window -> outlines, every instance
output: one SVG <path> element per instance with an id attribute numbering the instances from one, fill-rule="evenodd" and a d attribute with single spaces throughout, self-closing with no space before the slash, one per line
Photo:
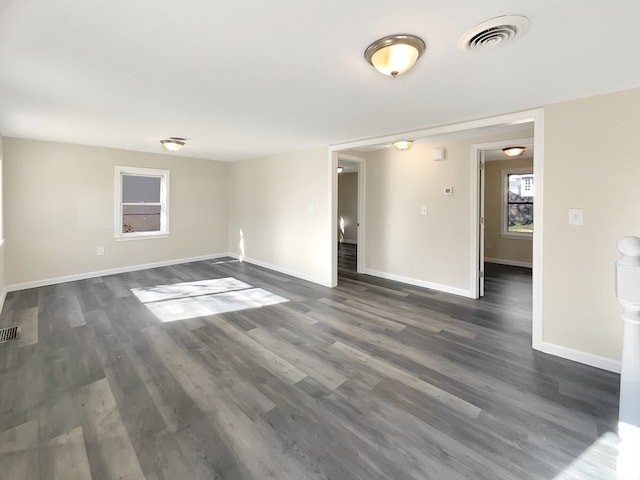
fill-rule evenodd
<path id="1" fill-rule="evenodd" d="M 504 204 L 503 215 L 503 235 L 524 236 L 529 237 L 533 234 L 534 228 L 533 206 L 534 204 L 534 177 L 530 168 L 526 169 L 519 169 L 503 170 L 503 177 Z"/>
<path id="2" fill-rule="evenodd" d="M 126 239 L 147 238 L 151 236 L 165 236 L 169 234 L 169 171 L 143 168 L 116 166 L 116 214 L 115 235 L 118 240 Z"/>

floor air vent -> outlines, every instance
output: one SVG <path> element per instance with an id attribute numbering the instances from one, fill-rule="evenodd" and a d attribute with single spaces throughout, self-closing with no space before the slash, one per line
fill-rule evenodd
<path id="1" fill-rule="evenodd" d="M 0 343 L 12 340 L 19 339 L 20 337 L 20 327 L 16 326 L 5 328 L 0 329 Z"/>

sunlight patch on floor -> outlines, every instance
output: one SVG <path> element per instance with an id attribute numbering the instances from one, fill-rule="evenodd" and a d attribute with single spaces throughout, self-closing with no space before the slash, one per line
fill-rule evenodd
<path id="1" fill-rule="evenodd" d="M 142 288 L 132 288 L 132 292 L 161 322 L 168 322 L 253 308 L 257 308 L 289 301 L 284 298 L 231 277 L 212 279 Z"/>
<path id="2" fill-rule="evenodd" d="M 609 432 L 602 435 L 591 445 L 577 457 L 561 472 L 555 476 L 553 480 L 562 480 L 607 479 L 616 480 L 616 457 L 618 450 L 619 438 L 614 432 Z"/>

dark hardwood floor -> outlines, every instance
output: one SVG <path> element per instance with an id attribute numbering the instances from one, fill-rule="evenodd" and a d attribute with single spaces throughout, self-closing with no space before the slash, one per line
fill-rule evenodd
<path id="1" fill-rule="evenodd" d="M 340 286 L 329 289 L 231 259 L 200 262 L 122 274 L 9 293 L 0 320 L 0 326 L 22 324 L 22 339 L 0 344 L 0 479 L 295 479 L 372 480 L 437 479 L 614 479 L 619 376 L 533 351 L 530 346 L 530 276 L 526 269 L 492 266 L 487 271 L 487 296 L 479 301 L 462 298 L 355 273 L 355 249 L 340 248 Z"/>

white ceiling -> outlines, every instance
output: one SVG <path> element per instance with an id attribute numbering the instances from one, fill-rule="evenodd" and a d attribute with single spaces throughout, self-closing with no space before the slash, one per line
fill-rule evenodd
<path id="1" fill-rule="evenodd" d="M 413 1 L 407 0 L 245 0 L 195 1 L 0 0 L 0 134 L 161 153 L 160 138 L 179 135 L 190 139 L 181 155 L 228 161 L 346 142 L 537 107 L 556 102 L 640 86 L 640 1 L 522 0 Z M 423 37 L 428 49 L 412 71 L 396 79 L 379 75 L 362 57 L 370 42 L 392 33 L 411 33 Z M 472 53 L 458 49 L 459 38 L 476 24 L 506 13 L 525 15 L 532 22 L 526 34 L 500 49 Z"/>

